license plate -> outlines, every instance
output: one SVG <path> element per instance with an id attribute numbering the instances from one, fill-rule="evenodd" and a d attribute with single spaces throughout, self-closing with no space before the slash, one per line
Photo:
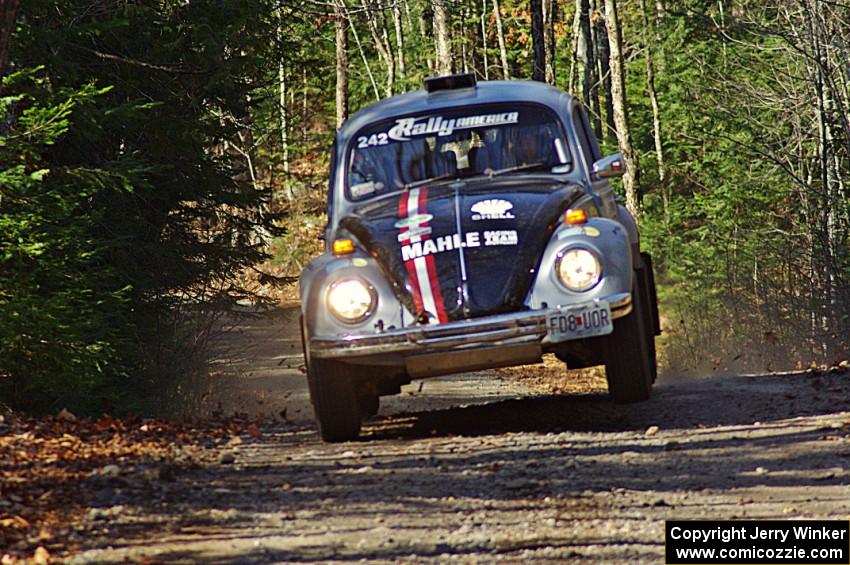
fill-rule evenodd
<path id="1" fill-rule="evenodd" d="M 601 301 L 560 308 L 547 314 L 547 334 L 551 342 L 559 342 L 576 339 L 610 334 L 613 330 L 610 305 L 606 302 Z"/>

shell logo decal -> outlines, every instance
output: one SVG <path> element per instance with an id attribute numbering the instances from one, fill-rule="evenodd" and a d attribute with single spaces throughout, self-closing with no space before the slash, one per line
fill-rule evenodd
<path id="1" fill-rule="evenodd" d="M 514 219 L 515 217 L 510 211 L 513 207 L 512 203 L 506 200 L 500 199 L 489 199 L 475 203 L 471 208 L 472 215 L 471 218 L 474 221 L 498 219 Z"/>

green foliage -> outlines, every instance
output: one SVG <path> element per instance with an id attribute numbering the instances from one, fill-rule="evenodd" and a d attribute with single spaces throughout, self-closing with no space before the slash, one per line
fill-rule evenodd
<path id="1" fill-rule="evenodd" d="M 235 273 L 265 257 L 257 228 L 273 233 L 273 216 L 266 211 L 268 191 L 241 180 L 247 165 L 241 154 L 229 149 L 228 140 L 239 140 L 251 118 L 252 94 L 272 53 L 270 7 L 262 2 L 120 3 L 91 10 L 90 2 L 33 1 L 22 7 L 11 62 L 15 73 L 5 81 L 2 115 L 8 116 L 0 147 L 4 170 L 0 175 L 0 274 L 0 366 L 6 403 L 36 411 L 67 407 L 93 414 L 118 402 L 124 410 L 146 411 L 163 400 L 156 397 L 181 369 L 177 365 L 201 336 L 187 334 L 184 321 L 199 316 L 211 306 L 226 307 L 247 294 L 232 282 Z"/>
<path id="2" fill-rule="evenodd" d="M 13 74 L 5 81 L 5 88 L 19 93 L 2 99 L 1 114 L 21 113 L 0 141 L 0 156 L 7 167 L 0 175 L 0 321 L 0 374 L 10 390 L 4 391 L 15 405 L 54 407 L 63 402 L 76 406 L 89 402 L 89 394 L 106 384 L 105 379 L 117 380 L 124 376 L 117 352 L 127 346 L 131 333 L 126 321 L 131 286 L 117 278 L 114 266 L 109 264 L 110 242 L 99 240 L 93 230 L 90 199 L 98 193 L 122 192 L 125 187 L 106 171 L 54 168 L 48 156 L 67 134 L 75 117 L 86 107 L 91 107 L 106 91 L 89 84 L 76 89 L 59 88 L 49 93 L 42 68 Z"/>
<path id="3" fill-rule="evenodd" d="M 849 297 L 845 263 L 848 248 L 836 249 L 834 241 L 847 239 L 846 198 L 836 200 L 842 181 L 840 167 L 850 156 L 838 141 L 831 150 L 835 158 L 826 171 L 818 156 L 824 141 L 818 131 L 817 74 L 810 65 L 804 29 L 754 5 L 732 5 L 740 19 L 727 22 L 716 6 L 689 12 L 684 5 L 673 5 L 658 33 L 665 40 L 651 45 L 657 62 L 656 85 L 662 105 L 662 134 L 669 171 L 666 186 L 658 184 L 651 141 L 647 137 L 651 115 L 639 104 L 638 133 L 643 153 L 643 170 L 651 174 L 644 218 L 644 243 L 653 250 L 668 286 L 668 314 L 681 324 L 671 325 L 677 357 L 691 365 L 710 359 L 734 360 L 739 365 L 759 370 L 819 361 L 836 361 L 847 347 L 848 323 L 843 316 Z M 832 179 L 831 189 L 818 185 L 818 171 Z M 799 9 L 789 18 L 804 18 L 806 9 Z M 637 61 L 631 67 L 640 73 Z"/>

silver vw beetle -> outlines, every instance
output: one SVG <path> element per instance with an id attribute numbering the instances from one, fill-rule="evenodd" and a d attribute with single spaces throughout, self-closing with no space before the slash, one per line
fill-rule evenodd
<path id="1" fill-rule="evenodd" d="M 571 95 L 542 83 L 521 81 L 476 81 L 470 74 L 427 79 L 424 89 L 382 100 L 358 112 L 337 131 L 331 162 L 325 252 L 306 266 L 301 276 L 302 337 L 312 403 L 321 436 L 328 442 L 357 438 L 363 418 L 376 414 L 380 396 L 398 393 L 410 380 L 458 372 L 540 362 L 542 354 L 550 351 L 572 368 L 605 364 L 610 395 L 619 403 L 648 399 L 656 372 L 654 337 L 660 333 L 651 258 L 640 251 L 636 222 L 617 200 L 606 179 L 623 174 L 625 164 L 619 154 L 602 157 L 582 106 Z"/>

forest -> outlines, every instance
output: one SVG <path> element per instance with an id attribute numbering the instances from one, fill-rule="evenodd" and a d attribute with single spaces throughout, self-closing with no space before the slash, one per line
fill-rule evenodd
<path id="1" fill-rule="evenodd" d="M 471 71 L 479 80 L 528 79 L 548 82 L 579 97 L 589 110 L 596 134 L 607 152 L 621 151 L 630 167 L 620 186 L 624 202 L 640 217 L 644 248 L 654 255 L 664 318 L 664 363 L 673 369 L 775 371 L 843 360 L 850 343 L 850 6 L 845 0 L 328 0 L 0 0 L 0 404 L 18 410 L 51 414 L 66 406 L 81 414 L 158 412 L 173 405 L 194 373 L 218 314 L 256 296 L 256 279 L 286 284 L 319 248 L 329 150 L 336 127 L 358 109 L 387 96 L 420 88 L 425 77 Z"/>

